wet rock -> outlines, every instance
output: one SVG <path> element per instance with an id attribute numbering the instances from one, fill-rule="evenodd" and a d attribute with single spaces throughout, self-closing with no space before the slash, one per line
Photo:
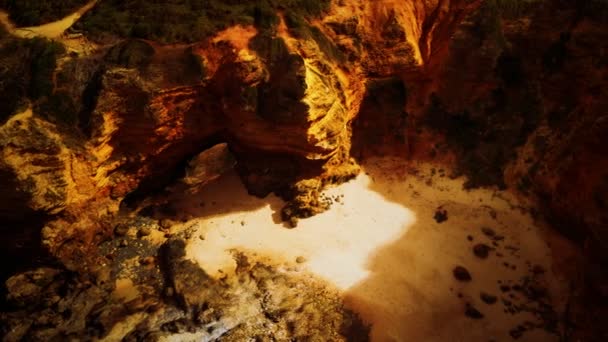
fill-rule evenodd
<path id="1" fill-rule="evenodd" d="M 468 270 L 464 267 L 460 266 L 456 266 L 453 270 L 453 276 L 459 281 L 463 282 L 467 282 L 472 280 L 472 278 Z"/>
<path id="2" fill-rule="evenodd" d="M 491 250 L 491 247 L 487 246 L 486 244 L 480 243 L 481 244 L 476 244 L 473 248 L 473 252 L 475 256 L 482 259 L 486 259 L 489 255 L 489 251 Z"/>

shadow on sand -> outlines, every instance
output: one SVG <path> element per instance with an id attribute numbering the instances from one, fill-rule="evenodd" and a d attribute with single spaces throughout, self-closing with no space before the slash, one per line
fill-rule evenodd
<path id="1" fill-rule="evenodd" d="M 379 193 L 388 201 L 399 204 L 415 212 L 417 220 L 414 224 L 404 228 L 405 233 L 393 242 L 378 249 L 368 259 L 367 267 L 370 272 L 368 277 L 347 290 L 345 297 L 346 304 L 361 315 L 365 322 L 373 322 L 371 337 L 372 341 L 508 341 L 515 338 L 526 341 L 559 341 L 557 322 L 559 318 L 551 304 L 559 305 L 564 286 L 556 285 L 559 281 L 554 274 L 532 275 L 532 265 L 544 265 L 543 270 L 551 265 L 551 259 L 547 247 L 537 229 L 529 218 L 494 196 L 491 190 L 462 191 L 462 180 L 451 180 L 432 171 L 424 175 L 422 171 L 405 170 L 409 167 L 401 160 L 393 170 L 367 162 L 363 169 L 371 179 L 369 188 Z M 458 282 L 453 275 L 453 268 L 459 265 L 463 266 L 471 273 L 472 281 Z M 491 251 L 487 258 L 476 257 L 472 247 L 479 243 L 490 245 Z M 537 298 L 531 298 L 525 283 L 527 279 L 546 292 Z M 448 211 L 448 220 L 441 223 L 435 222 L 434 213 L 440 207 Z M 481 227 L 491 228 L 501 239 L 495 240 L 483 233 Z M 481 298 L 483 293 L 495 298 L 496 303 L 487 303 Z M 475 308 L 479 315 L 466 308 Z M 516 291 L 517 286 L 522 286 L 523 290 Z"/>

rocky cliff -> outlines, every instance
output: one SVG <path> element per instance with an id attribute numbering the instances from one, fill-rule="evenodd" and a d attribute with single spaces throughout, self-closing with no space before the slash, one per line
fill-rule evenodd
<path id="1" fill-rule="evenodd" d="M 25 58 L 2 57 L 2 87 L 14 92 L 15 103 L 3 109 L 0 131 L 0 216 L 7 223 L 2 229 L 4 256 L 17 257 L 42 243 L 54 263 L 66 268 L 65 272 L 45 269 L 11 278 L 8 288 L 18 306 L 35 299 L 14 295 L 19 285 L 39 276 L 45 284 L 59 281 L 70 289 L 86 286 L 84 298 L 105 298 L 109 282 L 103 243 L 117 238 L 117 228 L 134 217 L 144 217 L 148 225 L 160 227 L 163 219 L 176 217 L 166 205 L 150 200 L 200 186 L 207 180 L 187 181 L 192 173 L 211 178 L 234 165 L 251 194 L 262 197 L 274 192 L 287 201 L 281 217 L 291 225 L 328 207 L 318 196 L 326 185 L 345 181 L 357 175 L 359 162 L 372 155 L 393 155 L 408 159 L 434 159 L 469 177 L 469 186 L 495 186 L 511 189 L 539 206 L 541 214 L 554 221 L 556 227 L 587 246 L 590 255 L 605 255 L 608 193 L 608 159 L 604 150 L 608 129 L 603 110 L 607 104 L 607 8 L 602 1 L 569 2 L 552 0 L 518 2 L 493 0 L 367 1 L 334 0 L 319 12 L 304 13 L 289 5 L 271 6 L 269 12 L 256 7 L 252 22 L 224 25 L 198 41 L 167 44 L 137 36 L 87 34 L 86 25 L 105 12 L 101 8 L 83 19 L 84 34 L 60 39 L 68 49 L 63 51 L 28 43 L 5 32 L 0 43 L 5 53 L 17 45 Z M 40 321 L 18 331 L 14 337 L 107 336 L 119 329 L 104 310 L 96 312 L 103 327 L 93 333 L 88 323 L 67 321 L 54 331 L 44 330 Z M 162 274 L 185 308 L 204 305 L 188 295 L 188 280 L 163 270 Z M 602 258 L 594 257 L 590 283 L 595 293 L 604 296 Z M 200 155 L 220 142 L 228 146 L 208 158 Z M 23 248 L 6 248 L 15 236 L 24 236 Z M 18 83 L 8 81 L 16 66 L 24 70 Z M 70 291 L 68 306 L 88 302 Z M 132 316 L 151 306 L 143 303 L 136 308 L 127 308 Z M 146 325 L 152 332 L 163 324 L 148 320 Z M 195 318 L 173 313 L 173 322 Z M 88 305 L 71 310 L 92 313 Z M 8 319 L 12 324 L 22 316 L 16 314 Z M 68 271 L 80 276 L 69 280 Z M 167 242 L 170 250 L 180 243 Z M 41 296 L 33 288 L 31 296 Z"/>

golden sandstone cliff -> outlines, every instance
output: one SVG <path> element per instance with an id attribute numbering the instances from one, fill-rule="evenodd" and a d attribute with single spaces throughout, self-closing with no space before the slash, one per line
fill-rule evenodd
<path id="1" fill-rule="evenodd" d="M 12 236 L 20 236 L 27 252 L 37 244 L 37 233 L 53 261 L 80 275 L 87 287 L 84 298 L 102 298 L 109 275 L 99 244 L 115 236 L 122 222 L 142 213 L 157 227 L 168 213 L 146 199 L 175 190 L 190 160 L 217 144 L 226 143 L 214 165 L 214 158 L 197 157 L 216 174 L 232 167 L 231 158 L 250 193 L 262 197 L 274 192 L 287 200 L 281 217 L 291 225 L 328 207 L 318 196 L 324 186 L 349 180 L 359 172 L 357 164 L 370 155 L 396 155 L 403 158 L 437 159 L 470 178 L 470 185 L 508 187 L 540 203 L 544 215 L 555 220 L 557 227 L 589 245 L 591 255 L 605 249 L 608 158 L 604 150 L 608 128 L 603 111 L 606 106 L 607 57 L 606 16 L 594 17 L 584 5 L 553 1 L 537 1 L 525 8 L 513 8 L 500 1 L 441 0 L 421 1 L 365 1 L 334 0 L 324 15 L 304 19 L 283 8 L 277 8 L 278 24 L 268 29 L 244 24 L 230 27 L 205 40 L 191 44 L 166 45 L 144 40 L 127 40 L 99 46 L 90 53 L 64 55 L 55 72 L 52 91 L 73 98 L 74 121 L 42 116 L 38 106 L 8 117 L 0 127 L 0 181 L 2 192 L 0 215 L 7 224 L 2 230 L 3 247 Z M 39 338 L 93 333 L 84 322 L 63 322 L 55 332 L 25 328 L 22 335 Z M 200 280 L 182 279 L 183 275 L 166 274 L 186 309 L 201 304 L 200 294 L 189 294 L 187 283 Z M 166 313 L 142 301 L 137 308 L 124 308 L 132 318 L 142 308 L 154 311 L 159 322 L 149 321 L 144 329 L 154 330 Z M 105 309 L 98 313 L 98 336 L 117 332 Z M 188 271 L 192 266 L 180 259 L 178 241 L 166 246 L 176 268 Z M 84 313 L 91 311 L 80 297 L 68 299 Z M 602 279 L 601 266 L 593 265 L 593 279 Z M 4 257 L 20 255 L 19 248 L 10 247 Z M 42 270 L 46 278 L 67 277 Z M 337 325 L 326 328 L 335 333 Z"/>

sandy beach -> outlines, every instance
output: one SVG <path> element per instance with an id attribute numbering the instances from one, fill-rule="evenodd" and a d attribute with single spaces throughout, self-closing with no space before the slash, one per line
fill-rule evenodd
<path id="1" fill-rule="evenodd" d="M 372 326 L 372 341 L 493 341 L 510 340 L 510 330 L 521 322 L 534 321 L 533 313 L 526 311 L 510 313 L 505 303 L 527 302 L 525 296 L 504 292 L 503 284 L 516 284 L 536 267 L 544 270 L 541 281 L 549 293 L 552 306 L 559 312 L 567 296 L 567 284 L 551 269 L 555 262 L 549 242 L 561 250 L 559 263 L 568 258 L 568 244 L 534 221 L 526 210 L 511 195 L 493 190 L 463 190 L 463 179 L 450 179 L 445 172 L 427 164 L 404 166 L 389 160 L 375 160 L 364 167 L 365 172 L 352 181 L 326 191 L 325 195 L 335 202 L 329 211 L 303 221 L 294 229 L 288 229 L 278 219 L 282 201 L 273 196 L 262 199 L 249 196 L 235 173 L 228 174 L 203 189 L 201 193 L 183 199 L 183 203 L 176 204 L 186 217 L 195 217 L 177 228 L 189 231 L 188 257 L 198 263 L 209 274 L 215 277 L 231 276 L 236 266 L 232 253 L 238 251 L 265 263 L 277 265 L 283 272 L 305 274 L 321 279 L 329 286 L 341 290 L 347 305 Z M 559 337 L 536 328 L 520 338 L 525 341 L 554 341 Z M 464 266 L 473 278 L 470 282 L 460 282 L 453 277 L 453 269 L 457 266 Z M 488 247 L 487 259 L 476 256 L 472 249 L 477 243 Z M 497 297 L 497 304 L 488 304 L 479 298 L 482 292 Z M 472 307 L 483 315 L 483 319 L 475 319 L 464 314 L 468 307 Z M 447 220 L 438 223 L 435 216 L 438 210 L 447 213 Z M 488 227 L 498 238 L 487 236 Z"/>

